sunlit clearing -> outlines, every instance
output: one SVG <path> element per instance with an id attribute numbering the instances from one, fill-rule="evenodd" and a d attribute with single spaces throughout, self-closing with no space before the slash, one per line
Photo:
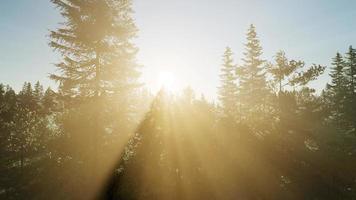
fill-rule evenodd
<path id="1" fill-rule="evenodd" d="M 158 82 L 159 86 L 167 91 L 175 93 L 178 92 L 179 89 L 175 75 L 171 72 L 167 71 L 163 71 L 159 73 L 158 78 Z"/>

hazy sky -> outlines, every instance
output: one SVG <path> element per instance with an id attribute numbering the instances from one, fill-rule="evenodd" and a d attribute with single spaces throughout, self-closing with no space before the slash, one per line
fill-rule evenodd
<path id="1" fill-rule="evenodd" d="M 203 91 L 208 96 L 214 96 L 218 83 L 219 68 L 221 64 L 221 56 L 226 46 L 230 46 L 233 50 L 238 63 L 240 63 L 247 28 L 251 23 L 255 24 L 264 50 L 264 58 L 269 59 L 280 49 L 285 50 L 288 57 L 305 60 L 309 64 L 313 63 L 329 65 L 336 51 L 345 52 L 349 45 L 356 45 L 356 0 L 267 0 L 261 1 L 249 0 L 135 0 L 134 4 L 136 24 L 140 30 L 136 43 L 140 50 L 138 57 L 139 63 L 143 65 L 142 72 L 142 81 L 155 91 L 158 87 L 157 76 L 161 71 L 169 71 L 175 75 L 177 84 L 190 85 L 199 93 Z M 48 30 L 56 27 L 61 20 L 57 10 L 46 0 L 1 0 L 0 5 L 0 82 L 9 84 L 16 89 L 20 88 L 23 82 L 39 80 L 46 85 L 56 86 L 47 76 L 55 69 L 53 65 L 58 59 L 48 46 Z M 327 77 L 327 73 L 318 84 L 314 83 L 313 86 L 320 88 L 324 86 Z"/>

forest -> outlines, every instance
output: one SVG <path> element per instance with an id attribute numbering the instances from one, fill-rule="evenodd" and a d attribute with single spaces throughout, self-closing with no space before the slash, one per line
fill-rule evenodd
<path id="1" fill-rule="evenodd" d="M 314 64 L 291 58 L 281 49 L 269 60 L 263 60 L 263 49 L 254 24 L 246 28 L 246 37 L 241 39 L 245 46 L 242 58 L 236 58 L 231 47 L 221 50 L 220 74 L 216 74 L 220 81 L 216 100 L 211 100 L 188 87 L 179 94 L 173 93 L 163 88 L 156 94 L 139 81 L 141 65 L 137 63 L 136 56 L 139 49 L 132 41 L 139 34 L 133 18 L 132 1 L 126 0 L 51 0 L 64 20 L 57 29 L 49 30 L 49 46 L 60 55 L 60 61 L 53 66 L 56 70 L 50 77 L 59 88 L 45 88 L 41 82 L 25 82 L 21 90 L 17 91 L 5 83 L 0 84 L 0 199 L 71 199 L 164 200 L 309 199 L 356 199 L 356 49 L 349 45 L 344 52 L 336 52 L 329 66 Z M 321 75 L 329 72 L 329 81 L 321 91 L 311 87 L 309 82 L 318 82 Z"/>

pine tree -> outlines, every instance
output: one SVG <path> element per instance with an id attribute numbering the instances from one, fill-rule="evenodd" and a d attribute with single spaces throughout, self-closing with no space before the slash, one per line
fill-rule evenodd
<path id="1" fill-rule="evenodd" d="M 283 92 L 284 87 L 287 86 L 292 86 L 291 79 L 294 74 L 295 76 L 296 70 L 300 69 L 304 67 L 304 62 L 301 61 L 289 60 L 286 56 L 284 51 L 280 51 L 276 53 L 275 58 L 275 64 L 270 65 L 269 70 L 269 71 L 273 78 L 273 82 L 277 84 L 278 88 L 278 92 Z"/>
<path id="2" fill-rule="evenodd" d="M 340 53 L 337 53 L 334 59 L 332 64 L 333 66 L 331 69 L 330 75 L 331 79 L 332 77 L 331 84 L 329 84 L 329 89 L 331 93 L 332 111 L 331 111 L 333 116 L 338 123 L 344 120 L 345 106 L 345 100 L 347 96 L 346 92 L 347 90 L 346 86 L 347 82 L 344 69 L 345 63 Z"/>
<path id="3" fill-rule="evenodd" d="M 34 92 L 32 86 L 33 85 L 29 82 L 25 82 L 23 85 L 22 89 L 19 93 L 19 100 L 21 107 L 27 109 L 31 111 L 35 111 L 37 109 L 36 100 L 34 96 Z"/>
<path id="4" fill-rule="evenodd" d="M 61 53 L 63 60 L 55 66 L 63 73 L 50 75 L 52 79 L 59 82 L 60 86 L 59 90 L 61 95 L 67 98 L 66 105 L 76 101 L 82 104 L 90 102 L 96 104 L 93 116 L 99 116 L 99 114 L 105 112 L 105 108 L 101 107 L 105 98 L 106 102 L 110 100 L 115 101 L 124 99 L 129 103 L 128 95 L 138 86 L 137 81 L 139 74 L 135 60 L 136 48 L 131 41 L 136 35 L 137 30 L 131 17 L 131 1 L 91 0 L 75 1 L 77 0 L 51 0 L 60 9 L 61 13 L 65 20 L 62 27 L 50 33 L 51 40 L 50 45 L 53 49 Z M 119 109 L 124 110 L 131 105 L 124 105 Z M 111 107 L 116 107 L 119 105 L 114 105 Z"/>
<path id="5" fill-rule="evenodd" d="M 131 1 L 93 0 L 85 0 L 81 1 L 73 0 L 51 0 L 61 11 L 62 15 L 66 20 L 63 26 L 55 31 L 51 31 L 50 36 L 51 40 L 50 45 L 53 49 L 61 53 L 63 60 L 55 66 L 63 72 L 58 75 L 52 73 L 51 78 L 59 82 L 61 91 L 65 95 L 72 97 L 79 97 L 83 98 L 98 97 L 105 93 L 108 94 L 122 92 L 124 89 L 136 86 L 136 80 L 139 75 L 134 58 L 137 51 L 136 47 L 132 44 L 131 39 L 135 37 L 137 30 L 131 17 Z"/>
<path id="6" fill-rule="evenodd" d="M 260 46 L 260 42 L 257 36 L 254 25 L 250 25 L 247 35 L 247 42 L 245 45 L 245 49 L 243 61 L 244 62 L 238 72 L 240 79 L 241 91 L 241 95 L 243 99 L 243 102 L 245 109 L 259 109 L 264 102 L 267 94 L 268 94 L 267 89 L 265 75 L 265 65 L 264 67 L 265 60 L 261 59 L 262 51 L 262 47 Z"/>
<path id="7" fill-rule="evenodd" d="M 56 93 L 49 87 L 48 87 L 45 92 L 43 96 L 42 103 L 44 111 L 44 113 L 48 114 L 52 111 L 56 109 Z"/>
<path id="8" fill-rule="evenodd" d="M 265 74 L 267 70 L 265 62 L 266 61 L 261 58 L 262 54 L 262 48 L 258 37 L 255 28 L 255 26 L 251 24 L 248 30 L 247 35 L 247 42 L 245 45 L 245 50 L 243 53 L 244 56 L 242 60 L 243 62 L 236 72 L 238 76 L 239 84 L 239 90 L 240 102 L 239 109 L 241 113 L 241 121 L 246 124 L 255 131 L 256 131 L 262 127 L 267 127 L 268 124 L 272 124 L 271 121 L 273 117 L 271 117 L 271 107 L 268 103 L 268 99 L 271 97 L 270 92 L 267 86 Z M 263 128 L 263 131 L 267 131 L 268 128 Z"/>
<path id="9" fill-rule="evenodd" d="M 37 81 L 34 86 L 34 92 L 33 90 L 34 96 L 37 102 L 40 102 L 44 94 L 43 87 L 40 83 L 41 82 Z"/>
<path id="10" fill-rule="evenodd" d="M 8 146 L 9 142 L 9 139 L 11 135 L 11 128 L 7 125 L 10 124 L 14 119 L 14 115 L 16 112 L 17 104 L 18 104 L 15 92 L 11 87 L 0 84 L 0 138 L 0 152 L 2 156 L 1 155 L 0 162 L 0 168 L 3 172 L 4 171 L 6 170 L 8 161 L 13 157 L 13 156 L 9 150 Z M 0 184 L 4 186 L 7 185 L 7 177 L 6 179 L 4 175 L 0 180 Z"/>
<path id="11" fill-rule="evenodd" d="M 352 127 L 352 131 L 356 132 L 356 119 L 355 121 L 356 115 L 356 49 L 354 49 L 351 45 L 348 52 L 347 52 L 345 68 L 348 83 L 347 100 L 346 99 L 347 112 L 346 117 Z"/>
<path id="12" fill-rule="evenodd" d="M 289 120 L 283 120 L 282 118 L 286 119 L 292 115 L 294 115 L 295 109 L 293 112 L 294 93 L 289 91 L 285 89 L 285 86 L 293 87 L 294 91 L 297 86 L 304 86 L 311 81 L 316 79 L 320 75 L 325 71 L 325 67 L 318 65 L 314 65 L 305 70 L 305 62 L 301 61 L 291 60 L 288 59 L 283 51 L 279 51 L 275 56 L 275 63 L 269 65 L 268 71 L 270 74 L 274 83 L 278 88 L 278 93 L 277 95 L 279 104 L 277 109 L 279 112 L 279 116 L 280 120 L 285 121 Z"/>
<path id="13" fill-rule="evenodd" d="M 132 18 L 131 0 L 80 0 L 51 0 L 59 9 L 65 21 L 59 29 L 50 32 L 50 46 L 62 55 L 62 61 L 56 65 L 60 73 L 50 75 L 51 78 L 59 83 L 59 94 L 64 101 L 65 114 L 62 121 L 64 129 L 66 135 L 70 135 L 66 141 L 66 145 L 70 146 L 70 156 L 76 156 L 76 159 L 85 163 L 87 168 L 77 172 L 84 173 L 84 177 L 94 176 L 90 183 L 84 180 L 90 188 L 82 187 L 90 192 L 87 197 L 91 199 L 100 182 L 98 178 L 103 178 L 105 169 L 97 165 L 104 165 L 104 162 L 98 161 L 100 151 L 104 151 L 103 145 L 114 142 L 106 137 L 119 134 L 113 130 L 126 130 L 127 120 L 130 116 L 130 110 L 133 106 L 131 100 L 133 91 L 140 85 L 136 82 L 139 77 L 138 66 L 135 60 L 137 49 L 131 41 L 136 35 L 137 29 Z M 124 121 L 121 126 L 117 127 L 120 121 Z M 121 135 L 129 133 L 121 133 Z"/>
<path id="14" fill-rule="evenodd" d="M 42 101 L 41 103 L 44 94 L 43 87 L 40 83 L 41 82 L 37 81 L 34 86 L 33 94 L 35 102 L 36 102 L 36 108 L 34 109 L 38 110 L 42 109 Z"/>
<path id="15" fill-rule="evenodd" d="M 225 117 L 233 119 L 236 119 L 237 111 L 237 96 L 238 90 L 237 86 L 235 73 L 236 69 L 236 65 L 232 62 L 234 62 L 232 57 L 233 55 L 231 48 L 227 47 L 224 53 L 223 58 L 223 64 L 221 70 L 220 79 L 221 85 L 219 88 L 218 95 L 219 93 L 219 98 L 222 108 L 223 113 Z"/>
<path id="16" fill-rule="evenodd" d="M 335 92 L 341 92 L 346 83 L 345 82 L 345 73 L 344 69 L 345 63 L 340 53 L 337 53 L 332 63 L 333 67 L 331 68 L 330 77 L 332 78 L 330 87 L 333 88 Z"/>
<path id="17" fill-rule="evenodd" d="M 356 91 L 356 49 L 354 49 L 351 45 L 348 52 L 347 53 L 346 59 L 347 57 L 346 64 L 346 71 L 348 78 L 349 84 L 349 93 L 352 95 L 354 95 Z"/>

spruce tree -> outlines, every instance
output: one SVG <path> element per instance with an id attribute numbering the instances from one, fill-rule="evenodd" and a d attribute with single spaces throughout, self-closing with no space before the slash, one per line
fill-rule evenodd
<path id="1" fill-rule="evenodd" d="M 263 104 L 267 94 L 267 88 L 265 76 L 265 67 L 264 65 L 265 61 L 261 58 L 262 52 L 262 48 L 255 29 L 255 26 L 251 24 L 247 34 L 247 42 L 245 45 L 245 49 L 243 61 L 243 64 L 239 70 L 240 81 L 241 89 L 241 95 L 243 99 L 243 103 L 247 109 L 254 109 L 259 107 Z"/>
<path id="2" fill-rule="evenodd" d="M 34 86 L 33 95 L 36 102 L 36 110 L 40 110 L 42 107 L 42 101 L 41 103 L 44 94 L 43 87 L 40 83 L 41 82 L 37 81 Z"/>
<path id="3" fill-rule="evenodd" d="M 355 121 L 356 115 L 356 49 L 354 49 L 351 45 L 346 55 L 346 68 L 345 68 L 348 84 L 347 83 L 348 88 L 347 93 L 347 101 L 346 99 L 347 112 L 346 117 L 348 121 L 349 121 L 351 126 L 351 130 L 356 133 L 356 119 Z"/>
<path id="4" fill-rule="evenodd" d="M 332 64 L 333 66 L 331 69 L 330 76 L 332 80 L 331 79 L 331 84 L 329 84 L 329 89 L 331 93 L 332 111 L 332 115 L 334 119 L 338 122 L 339 122 L 344 119 L 345 107 L 345 100 L 347 96 L 346 92 L 347 90 L 346 86 L 347 82 L 344 69 L 345 63 L 340 53 L 337 53 L 334 59 Z"/>
<path id="5" fill-rule="evenodd" d="M 255 26 L 251 24 L 248 30 L 247 35 L 247 43 L 245 43 L 245 50 L 243 53 L 244 56 L 242 60 L 243 62 L 236 72 L 237 72 L 239 83 L 239 96 L 240 102 L 239 109 L 241 112 L 242 117 L 241 120 L 245 123 L 251 128 L 255 130 L 259 129 L 258 127 L 266 126 L 267 124 L 271 124 L 271 108 L 268 104 L 268 100 L 271 96 L 267 86 L 265 74 L 267 69 L 266 70 L 265 60 L 261 59 L 262 53 L 262 48 L 258 37 L 255 28 Z M 268 130 L 265 127 L 264 130 Z"/>
<path id="6" fill-rule="evenodd" d="M 43 109 L 43 110 L 45 114 L 49 114 L 56 109 L 56 94 L 49 86 L 44 93 L 42 101 Z"/>
<path id="7" fill-rule="evenodd" d="M 41 85 L 39 81 L 37 81 L 34 86 L 34 95 L 36 99 L 36 101 L 40 101 L 42 99 L 43 95 L 43 86 Z"/>
<path id="8" fill-rule="evenodd" d="M 19 98 L 20 106 L 25 109 L 27 109 L 31 111 L 35 111 L 37 108 L 37 104 L 36 100 L 34 96 L 34 92 L 32 86 L 33 85 L 29 82 L 25 82 L 23 85 L 22 89 L 19 93 L 18 98 Z"/>
<path id="9" fill-rule="evenodd" d="M 137 49 L 131 40 L 136 36 L 137 29 L 132 18 L 131 0 L 50 0 L 59 9 L 64 21 L 59 28 L 50 32 L 50 47 L 61 54 L 62 59 L 56 66 L 59 72 L 49 77 L 59 83 L 59 95 L 64 103 L 65 113 L 62 118 L 63 132 L 70 137 L 64 137 L 67 153 L 76 160 L 85 163 L 86 168 L 76 171 L 72 171 L 73 175 L 83 173 L 81 181 L 87 184 L 83 189 L 89 191 L 84 198 L 91 199 L 99 186 L 100 179 L 104 177 L 105 167 L 110 166 L 103 160 L 105 156 L 98 155 L 118 155 L 114 153 L 110 154 L 102 152 L 108 149 L 107 145 L 119 141 L 108 138 L 119 133 L 113 130 L 126 130 L 125 126 L 128 126 L 127 120 L 130 116 L 129 110 L 132 106 L 132 94 L 139 85 L 136 81 L 139 77 L 138 66 L 135 60 Z M 120 121 L 126 122 L 118 125 Z M 119 135 L 129 134 L 124 132 Z M 106 149 L 100 148 L 106 145 Z M 74 166 L 72 170 L 78 170 Z"/>
<path id="10" fill-rule="evenodd" d="M 60 73 L 51 75 L 51 78 L 59 83 L 59 88 L 60 94 L 64 97 L 66 108 L 76 108 L 78 105 L 71 105 L 73 102 L 82 105 L 85 103 L 92 103 L 93 115 L 95 119 L 102 114 L 107 113 L 109 108 L 105 107 L 111 99 L 116 104 L 118 99 L 130 102 L 128 98 L 131 92 L 138 86 L 137 81 L 139 74 L 137 70 L 138 65 L 135 62 L 136 47 L 133 45 L 132 40 L 136 35 L 137 30 L 131 17 L 131 1 L 95 0 L 85 0 L 81 1 L 73 0 L 51 0 L 60 9 L 61 13 L 65 20 L 61 27 L 50 33 L 51 41 L 49 45 L 55 50 L 61 53 L 62 57 L 62 61 L 56 65 Z M 125 104 L 119 109 L 124 110 L 131 105 Z M 110 107 L 117 107 L 120 105 L 110 105 Z"/>
<path id="11" fill-rule="evenodd" d="M 135 61 L 136 48 L 131 41 L 136 35 L 137 30 L 131 17 L 131 1 L 95 0 L 51 0 L 60 9 L 61 13 L 65 20 L 62 27 L 50 33 L 51 41 L 49 45 L 55 50 L 61 53 L 62 57 L 62 61 L 55 66 L 62 72 L 59 74 L 52 74 L 51 78 L 60 83 L 60 90 L 63 95 L 74 97 L 87 98 L 103 96 L 104 92 L 108 94 L 122 92 L 124 89 L 136 86 L 136 80 L 139 75 Z"/>
<path id="12" fill-rule="evenodd" d="M 221 85 L 219 88 L 218 95 L 219 93 L 219 98 L 222 108 L 223 113 L 225 117 L 232 119 L 236 118 L 237 112 L 237 96 L 238 90 L 236 80 L 235 72 L 236 70 L 236 66 L 233 62 L 233 53 L 231 49 L 232 48 L 227 47 L 224 53 L 223 58 L 223 64 L 221 70 L 220 79 Z"/>
<path id="13" fill-rule="evenodd" d="M 349 93 L 352 95 L 354 95 L 356 91 L 356 49 L 355 49 L 351 46 L 350 45 L 346 58 L 346 75 L 347 73 L 349 84 L 348 82 L 349 88 Z"/>
<path id="14" fill-rule="evenodd" d="M 338 52 L 334 58 L 332 63 L 333 67 L 331 67 L 330 77 L 332 78 L 330 87 L 333 88 L 335 92 L 343 91 L 342 90 L 344 86 L 345 88 L 345 73 L 344 69 L 345 63 L 341 54 Z"/>

